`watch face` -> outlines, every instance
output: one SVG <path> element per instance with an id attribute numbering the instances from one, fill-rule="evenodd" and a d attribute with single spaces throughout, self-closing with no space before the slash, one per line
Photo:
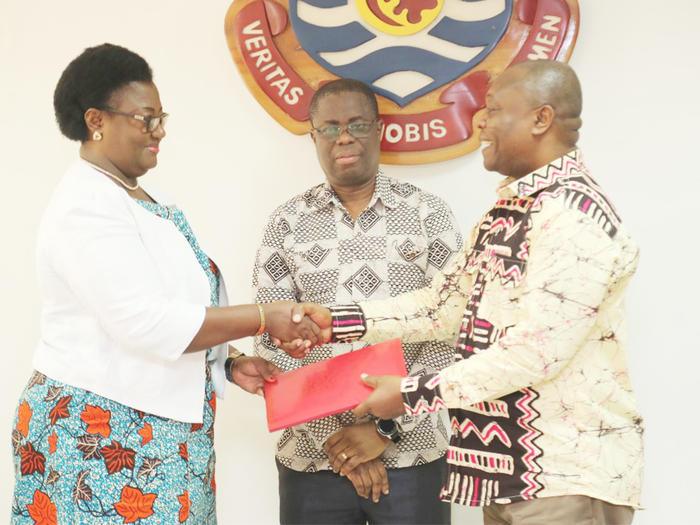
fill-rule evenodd
<path id="1" fill-rule="evenodd" d="M 394 420 L 378 420 L 377 426 L 383 433 L 390 434 L 396 430 L 396 424 Z"/>

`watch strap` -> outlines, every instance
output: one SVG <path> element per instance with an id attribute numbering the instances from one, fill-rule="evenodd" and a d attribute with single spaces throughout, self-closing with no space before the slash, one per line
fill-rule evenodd
<path id="1" fill-rule="evenodd" d="M 225 377 L 229 382 L 236 383 L 233 379 L 231 371 L 233 362 L 243 356 L 246 355 L 233 347 L 229 346 L 229 354 L 224 364 Z"/>

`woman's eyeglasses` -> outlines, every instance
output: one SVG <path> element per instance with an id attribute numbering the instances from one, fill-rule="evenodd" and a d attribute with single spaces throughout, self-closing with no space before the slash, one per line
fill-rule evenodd
<path id="1" fill-rule="evenodd" d="M 166 112 L 158 116 L 146 116 L 123 112 L 109 108 L 104 108 L 103 111 L 133 118 L 142 121 L 145 125 L 146 131 L 150 133 L 156 130 L 160 126 L 164 127 L 169 116 Z"/>

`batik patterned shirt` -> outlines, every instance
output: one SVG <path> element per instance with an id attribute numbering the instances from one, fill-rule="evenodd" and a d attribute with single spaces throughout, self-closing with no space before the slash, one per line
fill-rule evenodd
<path id="1" fill-rule="evenodd" d="M 643 426 L 628 375 L 625 352 L 626 334 L 624 300 L 626 287 L 637 266 L 638 250 L 610 203 L 583 164 L 579 150 L 575 150 L 530 174 L 501 186 L 495 206 L 481 218 L 466 246 L 442 273 L 438 274 L 429 288 L 384 301 L 359 303 L 362 341 L 381 341 L 400 334 L 404 340 L 417 341 L 429 338 L 456 343 L 456 363 L 438 373 L 406 378 L 402 384 L 406 412 L 415 415 L 449 407 L 453 435 L 447 452 L 448 476 L 441 494 L 442 500 L 476 506 L 563 495 L 584 495 L 621 505 L 639 506 L 643 462 L 642 443 Z"/>
<path id="2" fill-rule="evenodd" d="M 435 274 L 446 266 L 453 255 L 461 248 L 462 240 L 454 216 L 443 200 L 410 184 L 397 181 L 380 173 L 377 177 L 375 191 L 366 209 L 354 221 L 328 183 L 318 185 L 290 200 L 275 211 L 268 222 L 256 259 L 253 280 L 256 302 L 269 302 L 277 300 L 309 301 L 325 304 L 392 297 L 427 285 Z M 357 422 L 351 411 L 283 430 L 277 446 L 277 459 L 288 468 L 299 471 L 317 471 L 331 468 L 322 445 L 334 433 L 343 427 Z M 398 444 L 390 444 L 381 457 L 386 468 L 397 468 L 426 463 L 443 457 L 448 443 L 449 434 L 439 413 L 416 415 L 397 419 L 402 436 Z M 255 339 L 255 352 L 286 371 L 368 346 L 361 342 L 332 344 L 316 347 L 304 359 L 296 360 L 277 348 L 264 335 Z M 454 353 L 453 346 L 437 342 L 403 344 L 406 363 L 410 374 L 431 374 L 452 363 Z"/>

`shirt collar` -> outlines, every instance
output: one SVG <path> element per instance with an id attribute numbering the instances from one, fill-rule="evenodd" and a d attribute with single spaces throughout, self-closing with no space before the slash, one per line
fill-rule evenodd
<path id="1" fill-rule="evenodd" d="M 375 189 L 375 195 L 387 208 L 394 209 L 398 204 L 396 199 L 396 195 L 391 189 L 391 182 L 389 178 L 380 171 L 378 171 Z"/>
<path id="2" fill-rule="evenodd" d="M 376 174 L 375 188 L 374 193 L 368 204 L 368 208 L 374 206 L 378 199 L 388 208 L 392 209 L 397 206 L 396 196 L 391 190 L 391 182 L 389 178 L 380 171 Z M 327 181 L 316 187 L 312 195 L 312 204 L 320 209 L 331 203 L 342 208 L 343 206 L 339 198 L 336 193 Z"/>
<path id="3" fill-rule="evenodd" d="M 558 180 L 569 177 L 574 173 L 582 170 L 582 157 L 581 150 L 577 148 L 545 165 L 522 177 L 517 178 L 511 177 L 507 178 L 498 188 L 499 193 L 509 194 L 513 196 L 527 197 L 543 188 L 550 186 Z"/>

